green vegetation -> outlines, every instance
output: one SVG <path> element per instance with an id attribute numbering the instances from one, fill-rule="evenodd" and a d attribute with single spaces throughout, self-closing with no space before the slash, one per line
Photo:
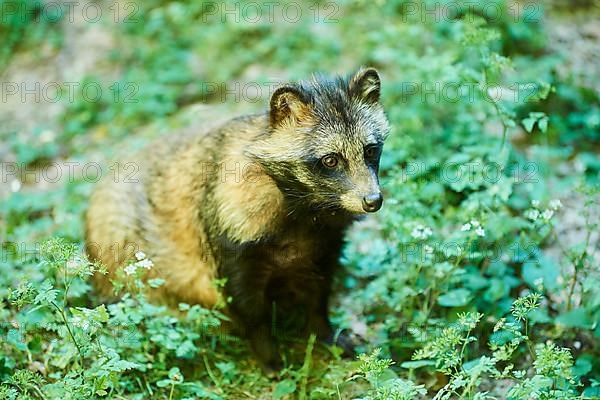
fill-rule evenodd
<path id="1" fill-rule="evenodd" d="M 600 397 L 600 263 L 598 249 L 600 225 L 600 104 L 598 90 L 581 82 L 575 72 L 562 68 L 567 61 L 549 44 L 554 10 L 533 2 L 522 5 L 502 0 L 470 2 L 349 1 L 306 3 L 300 20 L 281 3 L 273 8 L 274 21 L 269 23 L 270 7 L 263 4 L 261 22 L 246 1 L 226 15 L 234 4 L 148 0 L 120 5 L 118 16 L 108 3 L 102 7 L 108 17 L 82 26 L 112 33 L 114 47 L 101 57 L 107 67 L 89 70 L 79 83 L 99 85 L 105 95 L 95 102 L 78 90 L 72 102 L 65 95 L 56 127 L 37 126 L 30 131 L 2 127 L 3 184 L 13 190 L 0 204 L 0 399 L 271 399 L 575 399 Z M 148 294 L 162 283 L 159 279 L 143 284 L 136 271 L 126 283 L 128 293 L 117 302 L 103 304 L 94 292 L 89 278 L 103 268 L 87 260 L 83 251 L 83 216 L 96 172 L 79 170 L 54 184 L 42 184 L 52 162 L 105 160 L 103 173 L 111 173 L 108 160 L 123 139 L 133 148 L 195 119 L 194 111 L 186 106 L 201 101 L 211 104 L 226 102 L 220 115 L 259 110 L 267 104 L 271 77 L 304 78 L 314 71 L 351 71 L 361 65 L 377 66 L 383 77 L 382 99 L 393 127 L 381 161 L 386 204 L 376 216 L 357 225 L 349 234 L 332 317 L 337 327 L 351 330 L 360 339 L 362 356 L 355 360 L 339 358 L 340 351 L 309 340 L 283 340 L 286 367 L 275 380 L 263 376 L 244 342 L 226 332 L 227 319 L 220 308 L 209 310 L 182 303 L 176 312 L 148 301 Z M 12 62 L 43 47 L 51 58 L 72 40 L 64 31 L 71 23 L 67 13 L 52 21 L 42 18 L 2 18 L 0 66 L 8 74 Z M 235 82 L 259 84 L 263 94 L 259 102 L 234 87 Z M 424 13 L 439 6 L 443 13 Z"/>

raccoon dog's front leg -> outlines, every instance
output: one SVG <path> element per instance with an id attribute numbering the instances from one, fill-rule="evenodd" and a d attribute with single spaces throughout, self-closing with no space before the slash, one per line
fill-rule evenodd
<path id="1" fill-rule="evenodd" d="M 231 311 L 243 334 L 249 340 L 251 348 L 261 364 L 262 368 L 267 372 L 273 372 L 279 370 L 282 366 L 281 359 L 277 350 L 277 345 L 271 331 L 270 314 L 264 296 L 265 283 L 254 276 L 251 281 L 247 275 L 243 273 L 231 275 L 226 285 L 227 293 L 231 295 L 232 299 L 230 306 Z"/>
<path id="2" fill-rule="evenodd" d="M 270 275 L 269 270 L 256 264 L 256 258 L 252 257 L 252 250 L 244 247 L 233 249 L 230 242 L 227 253 L 223 260 L 221 270 L 221 275 L 226 278 L 225 292 L 232 299 L 229 307 L 233 318 L 245 337 L 249 340 L 251 348 L 264 370 L 269 373 L 279 370 L 282 366 L 275 339 L 271 331 L 270 308 L 266 301 L 265 294 Z"/>
<path id="3" fill-rule="evenodd" d="M 317 286 L 306 290 L 307 295 L 311 297 L 307 298 L 308 312 L 306 326 L 306 334 L 315 334 L 319 340 L 326 342 L 330 342 L 334 332 L 328 317 L 328 307 L 331 281 L 331 277 L 327 275 L 322 277 Z"/>
<path id="4" fill-rule="evenodd" d="M 318 296 L 314 297 L 314 301 L 309 309 L 309 313 L 307 323 L 307 333 L 312 333 L 316 334 L 318 339 L 329 345 L 335 344 L 340 347 L 343 351 L 344 356 L 351 357 L 355 356 L 354 343 L 345 330 L 341 332 L 336 337 L 336 333 L 330 323 L 328 312 L 328 308 L 332 282 L 332 274 L 339 266 L 335 254 L 324 258 L 321 263 L 324 274 L 323 279 L 317 291 Z"/>

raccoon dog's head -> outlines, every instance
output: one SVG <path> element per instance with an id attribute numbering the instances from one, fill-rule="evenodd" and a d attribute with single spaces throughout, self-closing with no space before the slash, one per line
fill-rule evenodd
<path id="1" fill-rule="evenodd" d="M 276 180 L 286 195 L 313 208 L 328 210 L 344 210 L 354 214 L 374 212 L 380 209 L 383 201 L 378 179 L 379 162 L 383 144 L 389 130 L 389 124 L 379 101 L 380 91 L 380 79 L 377 70 L 371 68 L 360 70 L 351 77 L 329 79 L 318 75 L 310 81 L 286 85 L 278 88 L 271 96 L 269 118 L 270 129 L 267 136 L 257 144 L 261 158 L 267 170 Z"/>

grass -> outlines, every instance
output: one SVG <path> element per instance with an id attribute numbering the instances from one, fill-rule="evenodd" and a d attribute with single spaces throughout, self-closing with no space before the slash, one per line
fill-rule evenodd
<path id="1" fill-rule="evenodd" d="M 341 1 L 333 11 L 328 3 L 314 3 L 296 23 L 277 14 L 274 23 L 225 18 L 193 2 L 149 1 L 137 4 L 134 22 L 117 24 L 110 18 L 83 27 L 99 29 L 114 39 L 113 47 L 100 57 L 109 68 L 89 67 L 79 83 L 97 83 L 108 95 L 93 103 L 81 93 L 59 103 L 60 115 L 48 126 L 37 122 L 49 105 L 44 102 L 19 105 L 31 108 L 29 126 L 17 117 L 3 128 L 3 185 L 8 193 L 0 204 L 1 259 L 0 266 L 0 399 L 108 398 L 123 399 L 290 399 L 419 399 L 575 399 L 600 397 L 598 366 L 599 266 L 597 253 L 599 202 L 597 150 L 600 113 L 598 94 L 559 69 L 563 60 L 547 46 L 553 11 L 539 6 L 535 15 L 514 16 L 508 2 L 497 0 L 498 16 L 482 5 L 450 19 L 412 13 L 404 2 Z M 82 216 L 95 180 L 88 164 L 96 161 L 105 175 L 117 149 L 134 149 L 171 130 L 262 108 L 268 101 L 267 89 L 255 103 L 239 89 L 247 82 L 265 89 L 275 75 L 280 80 L 302 78 L 315 71 L 348 72 L 360 65 L 375 65 L 383 75 L 382 100 L 393 127 L 382 158 L 382 180 L 387 202 L 378 215 L 352 228 L 343 257 L 345 271 L 336 279 L 336 298 L 330 314 L 337 328 L 350 330 L 362 342 L 357 360 L 340 359 L 338 349 L 325 347 L 313 340 L 281 342 L 287 365 L 275 380 L 264 377 L 243 341 L 227 333 L 223 310 L 182 304 L 176 312 L 147 301 L 148 293 L 162 282 L 134 280 L 124 298 L 106 305 L 95 293 L 89 279 L 103 268 L 88 261 L 83 251 Z M 41 47 L 50 61 L 33 68 L 58 70 L 62 52 L 76 39 L 66 34 L 70 22 L 65 17 L 54 23 L 30 18 L 3 20 L 0 32 L 6 38 L 1 60 L 7 80 L 22 61 Z M 213 83 L 234 91 L 220 106 L 221 96 L 207 91 Z M 62 164 L 62 179 L 48 179 L 54 162 Z M 73 174 L 67 174 L 64 162 L 74 163 Z M 193 106 L 198 101 L 210 102 L 207 108 Z M 335 22 L 323 17 L 334 11 Z"/>

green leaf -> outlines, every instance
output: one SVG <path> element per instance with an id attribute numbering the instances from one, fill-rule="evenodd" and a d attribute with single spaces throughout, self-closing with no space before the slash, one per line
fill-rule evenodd
<path id="1" fill-rule="evenodd" d="M 542 254 L 537 257 L 537 262 L 528 262 L 523 265 L 522 275 L 524 280 L 532 289 L 537 289 L 539 283 L 541 282 L 546 290 L 555 290 L 557 287 L 557 282 L 560 270 L 555 260 L 552 259 Z"/>
<path id="2" fill-rule="evenodd" d="M 528 315 L 530 322 L 535 323 L 548 323 L 552 322 L 553 319 L 549 316 L 547 311 L 543 309 L 536 309 L 531 311 L 530 311 Z"/>
<path id="3" fill-rule="evenodd" d="M 547 115 L 543 112 L 530 112 L 529 115 L 530 118 L 535 118 L 533 119 L 538 120 L 546 116 Z"/>
<path id="4" fill-rule="evenodd" d="M 531 133 L 533 130 L 534 124 L 535 126 L 536 119 L 534 119 L 529 117 L 522 120 L 522 123 L 525 129 L 528 133 Z"/>
<path id="5" fill-rule="evenodd" d="M 41 284 L 37 295 L 34 300 L 34 304 L 45 305 L 49 304 L 56 300 L 58 294 L 58 290 L 54 289 L 51 280 L 46 280 Z"/>
<path id="6" fill-rule="evenodd" d="M 148 282 L 149 286 L 153 288 L 157 288 L 163 286 L 165 282 L 165 280 L 160 278 L 149 279 Z"/>
<path id="7" fill-rule="evenodd" d="M 600 386 L 596 387 L 589 387 L 584 390 L 583 395 L 587 397 L 584 398 L 589 398 L 591 399 L 600 397 Z"/>
<path id="8" fill-rule="evenodd" d="M 539 120 L 538 121 L 538 126 L 540 130 L 542 133 L 546 133 L 548 125 L 548 118 L 546 117 L 544 117 Z"/>
<path id="9" fill-rule="evenodd" d="M 170 369 L 168 375 L 171 380 L 175 382 L 183 382 L 183 376 L 181 373 L 179 368 L 178 367 L 174 367 Z"/>
<path id="10" fill-rule="evenodd" d="M 579 357 L 576 361 L 574 366 L 572 367 L 572 371 L 575 376 L 581 377 L 585 375 L 591 371 L 592 369 L 592 361 L 589 359 L 592 357 L 587 356 L 583 356 Z"/>
<path id="11" fill-rule="evenodd" d="M 438 298 L 438 302 L 441 306 L 448 307 L 458 307 L 466 305 L 470 300 L 471 292 L 466 289 L 462 288 L 460 289 L 455 289 L 450 291 L 443 295 Z"/>
<path id="12" fill-rule="evenodd" d="M 528 117 L 522 120 L 522 123 L 528 133 L 532 132 L 535 125 L 537 122 L 538 127 L 543 134 L 547 131 L 548 122 L 548 118 L 545 113 L 541 112 L 530 112 Z"/>
<path id="13" fill-rule="evenodd" d="M 162 388 L 165 387 L 170 386 L 172 383 L 173 382 L 169 379 L 163 379 L 165 380 L 161 380 L 156 383 L 157 386 Z"/>
<path id="14" fill-rule="evenodd" d="M 108 322 L 109 318 L 109 315 L 104 304 L 102 304 L 94 309 L 94 319 L 100 323 L 104 323 Z"/>
<path id="15" fill-rule="evenodd" d="M 273 392 L 273 399 L 279 399 L 286 395 L 294 393 L 296 389 L 296 383 L 294 380 L 290 379 L 285 379 L 277 384 L 274 391 Z"/>
<path id="16" fill-rule="evenodd" d="M 556 322 L 568 327 L 590 329 L 592 326 L 592 320 L 590 316 L 584 308 L 577 308 L 565 313 L 561 315 L 556 318 Z"/>
<path id="17" fill-rule="evenodd" d="M 507 295 L 508 295 L 509 289 L 504 280 L 496 278 L 492 278 L 490 281 L 490 285 L 488 289 L 484 293 L 484 299 L 490 302 L 494 302 L 498 300 Z"/>
<path id="18" fill-rule="evenodd" d="M 15 346 L 18 350 L 24 351 L 28 350 L 26 345 L 22 340 L 22 336 L 21 332 L 15 329 L 10 329 L 7 334 L 6 338 L 7 342 Z"/>
<path id="19" fill-rule="evenodd" d="M 435 361 L 431 360 L 419 360 L 415 361 L 408 361 L 404 362 L 400 365 L 402 368 L 413 369 L 419 368 L 424 366 L 428 366 L 435 365 Z"/>

